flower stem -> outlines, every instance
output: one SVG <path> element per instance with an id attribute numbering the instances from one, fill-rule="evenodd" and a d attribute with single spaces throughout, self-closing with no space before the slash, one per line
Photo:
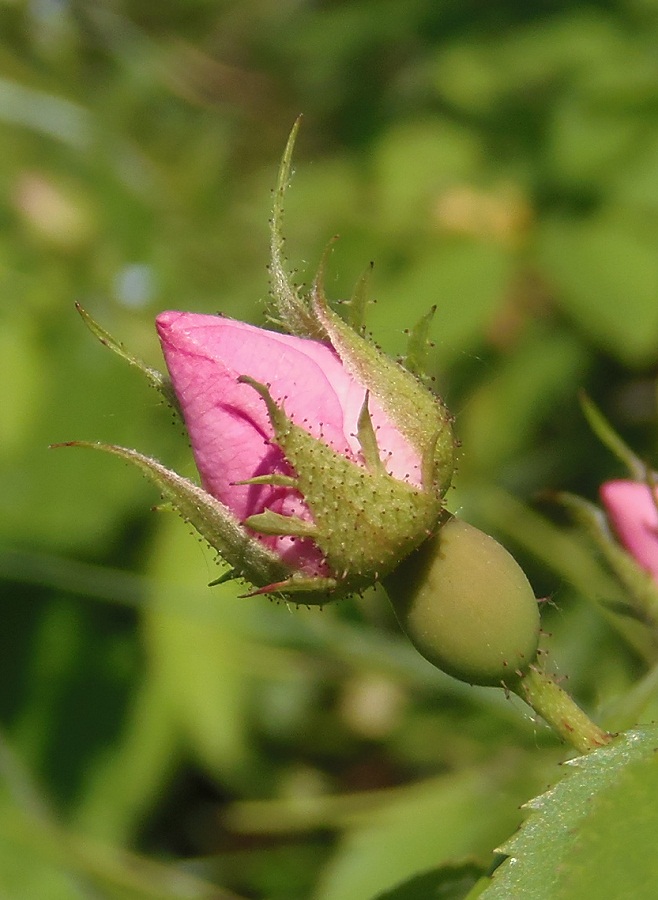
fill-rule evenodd
<path id="1" fill-rule="evenodd" d="M 588 717 L 573 700 L 550 676 L 533 666 L 528 669 L 510 689 L 519 696 L 540 715 L 561 738 L 581 753 L 586 753 L 604 745 L 612 739 L 613 735 L 603 730 L 593 722 Z"/>

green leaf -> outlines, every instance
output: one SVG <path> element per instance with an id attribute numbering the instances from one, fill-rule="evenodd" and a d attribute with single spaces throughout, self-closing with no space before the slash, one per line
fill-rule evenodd
<path id="1" fill-rule="evenodd" d="M 537 900 L 580 900 L 591 897 L 653 900 L 658 880 L 658 855 L 655 850 L 658 831 L 658 726 L 647 726 L 622 735 L 606 747 L 567 763 L 570 768 L 563 779 L 546 793 L 526 805 L 533 811 L 517 834 L 499 849 L 508 857 L 494 874 L 491 885 L 480 895 L 485 900 L 509 900 L 516 897 Z"/>

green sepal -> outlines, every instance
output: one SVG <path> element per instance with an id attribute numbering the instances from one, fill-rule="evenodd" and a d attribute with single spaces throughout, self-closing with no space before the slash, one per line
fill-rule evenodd
<path id="1" fill-rule="evenodd" d="M 370 472 L 385 473 L 385 467 L 381 460 L 374 430 L 368 407 L 369 397 L 369 392 L 366 391 L 365 398 L 358 418 L 357 427 L 357 436 L 366 467 Z"/>
<path id="2" fill-rule="evenodd" d="M 322 552 L 338 583 L 335 597 L 363 589 L 387 574 L 432 533 L 442 515 L 441 499 L 432 492 L 423 491 L 382 471 L 372 472 L 335 451 L 326 444 L 292 422 L 272 398 L 267 387 L 244 376 L 241 381 L 249 384 L 264 398 L 277 443 L 296 475 L 297 487 L 312 515 L 316 530 L 312 538 Z"/>
<path id="3" fill-rule="evenodd" d="M 250 535 L 227 507 L 191 481 L 168 469 L 156 460 L 131 449 L 95 442 L 74 441 L 51 446 L 72 446 L 100 450 L 130 462 L 135 465 L 154 483 L 183 519 L 193 526 L 209 545 L 214 548 L 231 568 L 210 584 L 220 584 L 230 580 L 245 579 L 258 587 L 245 597 L 259 594 L 278 594 L 285 598 L 289 593 L 295 595 L 295 601 L 307 605 L 321 605 L 334 599 L 337 581 L 331 578 L 305 575 L 294 571 L 259 540 Z"/>
<path id="4" fill-rule="evenodd" d="M 297 488 L 297 481 L 294 477 L 281 474 L 274 473 L 255 477 L 235 482 L 234 485 L 268 485 L 272 486 Z"/>
<path id="5" fill-rule="evenodd" d="M 429 339 L 429 332 L 437 307 L 433 306 L 416 324 L 411 330 L 408 337 L 407 352 L 402 362 L 405 369 L 426 383 L 429 379 L 428 372 L 428 359 L 431 346 Z"/>
<path id="6" fill-rule="evenodd" d="M 137 466 L 158 488 L 174 506 L 179 514 L 217 551 L 236 573 L 236 577 L 243 577 L 257 585 L 264 585 L 285 580 L 290 576 L 291 570 L 281 562 L 279 557 L 245 530 L 229 509 L 196 484 L 168 469 L 156 460 L 133 450 L 114 445 L 94 442 L 76 441 L 57 446 L 73 446 L 99 450 L 119 457 Z"/>
<path id="7" fill-rule="evenodd" d="M 294 146 L 301 122 L 300 115 L 293 125 L 280 165 L 277 182 L 274 192 L 274 200 L 272 216 L 270 222 L 270 261 L 269 268 L 271 292 L 276 314 L 270 316 L 271 321 L 293 334 L 303 337 L 324 340 L 325 336 L 319 323 L 312 313 L 307 302 L 292 283 L 285 266 L 283 251 L 284 242 L 283 233 L 284 199 L 291 175 L 291 163 Z"/>
<path id="8" fill-rule="evenodd" d="M 329 337 L 331 343 L 346 369 L 376 397 L 392 421 L 420 455 L 427 480 L 423 485 L 424 491 L 430 491 L 440 497 L 444 495 L 450 484 L 454 468 L 454 443 L 451 415 L 441 401 L 423 386 L 413 375 L 383 353 L 371 342 L 359 336 L 328 306 L 321 290 L 313 290 L 313 308 Z"/>
<path id="9" fill-rule="evenodd" d="M 633 480 L 650 484 L 652 473 L 644 461 L 639 458 L 615 431 L 612 426 L 585 392 L 581 392 L 579 398 L 585 417 L 592 430 L 605 446 L 628 468 L 630 475 Z"/>
<path id="10" fill-rule="evenodd" d="M 322 605 L 322 601 L 317 599 L 317 593 L 333 594 L 338 585 L 336 579 L 330 577 L 306 576 L 296 573 L 286 580 L 264 586 L 242 596 L 247 597 L 257 596 L 263 594 L 280 594 L 284 596 L 304 594 L 302 602 L 307 605 Z M 295 596 L 296 601 L 300 602 L 300 596 Z M 324 599 L 331 599 L 330 595 Z"/>
<path id="11" fill-rule="evenodd" d="M 230 568 L 217 578 L 212 581 L 208 583 L 208 587 L 212 587 L 221 585 L 234 580 L 239 580 L 241 576 L 235 569 Z"/>
<path id="12" fill-rule="evenodd" d="M 271 510 L 267 510 L 263 513 L 251 515 L 243 521 L 243 525 L 263 534 L 277 536 L 316 537 L 317 527 L 312 523 L 295 516 L 288 516 L 277 513 Z"/>
<path id="13" fill-rule="evenodd" d="M 351 328 L 359 334 L 363 334 L 365 330 L 366 316 L 366 312 L 369 301 L 370 285 L 371 278 L 374 265 L 372 260 L 357 281 L 350 299 L 346 304 L 348 310 L 347 315 L 347 321 Z"/>
<path id="14" fill-rule="evenodd" d="M 163 512 L 168 513 L 172 512 L 176 513 L 177 511 L 175 505 L 170 501 L 164 501 L 154 505 L 151 509 L 155 512 Z"/>
<path id="15" fill-rule="evenodd" d="M 148 381 L 162 396 L 169 405 L 182 417 L 180 405 L 169 378 L 126 350 L 124 346 L 120 343 L 98 323 L 92 317 L 77 301 L 75 306 L 85 324 L 94 336 L 104 345 L 140 371 Z"/>
<path id="16" fill-rule="evenodd" d="M 452 418 L 440 399 L 436 397 L 410 372 L 386 356 L 372 343 L 362 336 L 368 292 L 369 269 L 358 281 L 350 304 L 347 324 L 329 306 L 325 297 L 323 283 L 327 259 L 333 241 L 325 248 L 309 297 L 303 295 L 292 285 L 283 261 L 283 203 L 290 176 L 292 154 L 300 123 L 299 117 L 293 127 L 280 164 L 271 221 L 270 262 L 271 288 L 276 314 L 270 318 L 290 333 L 331 343 L 345 367 L 380 403 L 389 417 L 414 448 L 421 459 L 424 490 L 442 498 L 450 484 L 454 468 L 454 440 L 452 430 Z M 410 368 L 421 368 L 421 347 L 426 341 L 430 314 L 415 328 L 410 351 Z"/>
<path id="17" fill-rule="evenodd" d="M 249 376 L 242 375 L 237 378 L 238 383 L 247 384 L 257 391 L 265 402 L 270 420 L 274 429 L 277 433 L 286 428 L 288 420 L 283 410 L 279 408 L 272 398 L 267 385 L 262 384 Z"/>

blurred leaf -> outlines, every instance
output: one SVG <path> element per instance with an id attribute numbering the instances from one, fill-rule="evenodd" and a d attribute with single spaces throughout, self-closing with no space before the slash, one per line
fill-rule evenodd
<path id="1" fill-rule="evenodd" d="M 38 823 L 11 810 L 0 814 L 0 832 L 2 848 L 0 852 L 0 888 L 6 898 L 42 897 L 51 900 L 89 900 L 101 896 L 110 900 L 240 900 L 237 896 L 187 872 L 182 867 L 149 860 L 107 845 L 99 844 L 55 828 Z"/>
<path id="2" fill-rule="evenodd" d="M 658 241 L 658 229 L 654 224 L 625 218 L 618 211 L 610 210 L 580 221 L 553 218 L 548 220 L 539 234 L 540 256 L 558 290 L 558 299 L 564 310 L 582 330 L 606 350 L 628 365 L 649 365 L 658 358 L 658 258 L 654 250 Z"/>
<path id="3" fill-rule="evenodd" d="M 588 359 L 581 343 L 569 332 L 553 332 L 540 326 L 531 327 L 510 353 L 503 357 L 497 366 L 472 394 L 468 405 L 458 417 L 457 430 L 466 452 L 465 468 L 475 466 L 491 473 L 499 480 L 501 468 L 509 461 L 519 470 L 517 456 L 536 451 L 538 433 L 543 422 L 570 401 L 575 404 L 577 387 L 586 379 Z"/>
<path id="4" fill-rule="evenodd" d="M 8 79 L 0 78 L 0 120 L 32 129 L 81 149 L 87 149 L 91 136 L 91 122 L 89 114 L 84 108 L 52 93 L 35 90 Z"/>
<path id="5" fill-rule="evenodd" d="M 0 312 L 0 384 L 4 385 L 2 412 L 0 419 L 0 462 L 4 466 L 16 459 L 33 430 L 38 419 L 43 413 L 46 391 L 34 323 L 20 308 Z"/>
<path id="6" fill-rule="evenodd" d="M 489 486 L 480 485 L 471 501 L 472 507 L 465 512 L 475 511 L 477 515 L 484 516 L 490 527 L 508 537 L 532 556 L 539 560 L 545 569 L 576 588 L 577 592 L 596 606 L 600 614 L 619 632 L 642 660 L 653 660 L 655 653 L 652 639 L 643 625 L 625 615 L 618 615 L 614 610 L 625 606 L 625 598 L 617 581 L 590 550 L 590 543 L 580 530 L 567 531 L 509 493 Z M 586 643 L 583 641 L 580 648 L 584 654 Z"/>
<path id="7" fill-rule="evenodd" d="M 385 279 L 377 278 L 376 291 L 378 302 L 369 315 L 369 327 L 387 347 L 397 341 L 392 351 L 400 352 L 404 349 L 402 329 L 410 327 L 427 313 L 433 305 L 438 306 L 432 327 L 437 346 L 436 354 L 444 368 L 479 343 L 484 323 L 489 321 L 501 302 L 511 271 L 511 260 L 506 249 L 490 241 L 463 238 L 438 240 L 431 246 L 424 245 L 421 253 L 409 259 L 403 270 Z M 398 309 L 398 337 L 391 338 L 391 311 Z"/>
<path id="8" fill-rule="evenodd" d="M 110 900 L 235 900 L 239 898 L 200 879 L 176 866 L 159 863 L 67 831 L 59 822 L 27 771 L 6 741 L 0 736 L 0 876 L 0 887 L 3 897 L 20 898 L 32 896 L 59 898 L 89 898 L 98 896 L 99 889 Z"/>
<path id="9" fill-rule="evenodd" d="M 655 722 L 658 718 L 658 666 L 654 666 L 627 691 L 609 695 L 613 698 L 602 711 L 601 720 L 604 727 L 618 730 L 629 729 L 639 724 Z"/>
<path id="10" fill-rule="evenodd" d="M 415 877 L 405 882 L 392 890 L 377 895 L 373 900 L 436 900 L 463 900 L 485 872 L 482 868 L 472 863 L 449 865 Z"/>
<path id="11" fill-rule="evenodd" d="M 656 159 L 658 148 L 658 136 L 653 129 L 647 129 L 646 116 L 636 115 L 634 125 L 641 132 L 635 144 L 633 153 L 627 155 L 624 166 L 615 166 L 610 175 L 610 200 L 621 208 L 630 208 L 642 217 L 647 216 L 653 219 L 658 208 L 658 164 Z M 656 91 L 655 76 L 653 90 Z"/>
<path id="12" fill-rule="evenodd" d="M 560 14 L 541 17 L 541 28 L 533 21 L 498 30 L 489 37 L 469 31 L 437 56 L 433 71 L 438 91 L 450 100 L 472 113 L 492 113 L 500 103 L 499 111 L 509 112 L 509 105 L 516 97 L 532 108 L 542 105 L 550 89 L 559 86 L 567 72 L 571 83 L 577 84 L 582 73 L 586 76 L 594 69 L 608 65 L 622 39 L 613 23 L 602 11 L 572 2 Z"/>
<path id="13" fill-rule="evenodd" d="M 362 900 L 386 889 L 417 873 L 476 853 L 485 859 L 509 823 L 518 821 L 517 803 L 521 802 L 529 786 L 528 773 L 507 760 L 503 765 L 459 772 L 411 787 L 400 797 L 376 811 L 370 818 L 348 830 L 336 855 L 326 868 L 314 900 Z"/>
<path id="14" fill-rule="evenodd" d="M 20 450 L 0 472 L 3 513 L 0 522 L 5 538 L 15 543 L 31 541 L 60 548 L 75 543 L 94 547 L 97 552 L 105 551 L 118 521 L 139 509 L 141 515 L 147 508 L 148 487 L 139 480 L 126 479 L 124 470 L 72 455 L 66 450 L 49 451 L 48 446 L 59 439 L 66 440 L 86 434 L 108 434 L 131 443 L 138 431 L 147 444 L 149 436 L 170 423 L 156 396 L 139 384 L 139 379 L 98 346 L 78 322 L 79 338 L 72 338 L 68 323 L 75 321 L 73 306 L 67 304 L 54 323 L 44 320 L 40 330 L 32 329 L 33 346 L 26 351 L 25 358 L 39 357 L 40 383 L 10 379 L 16 391 L 26 391 L 16 396 L 16 405 L 27 410 L 41 407 L 41 415 L 29 419 L 30 426 Z M 94 502 L 80 503 L 80 497 L 86 495 Z M 98 401 L 107 397 L 106 406 Z"/>
<path id="15" fill-rule="evenodd" d="M 359 211 L 363 190 L 360 178 L 351 159 L 346 156 L 317 158 L 310 164 L 302 162 L 303 126 L 302 131 L 302 140 L 295 153 L 292 176 L 285 197 L 285 222 L 286 248 L 290 256 L 288 261 L 291 269 L 298 270 L 310 281 L 317 268 L 317 262 L 324 248 L 333 235 L 345 229 Z M 266 167 L 260 176 L 259 189 L 268 198 L 276 179 L 276 165 Z M 301 257 L 314 252 L 316 258 Z M 296 280 L 293 273 L 293 281 L 301 280 L 301 274 Z"/>
<path id="16" fill-rule="evenodd" d="M 156 604 L 145 610 L 143 621 L 144 635 L 152 677 L 180 731 L 181 739 L 204 766 L 217 777 L 226 778 L 245 773 L 252 760 L 252 754 L 247 741 L 250 680 L 259 651 L 241 632 L 240 616 L 249 617 L 253 603 L 237 597 L 241 589 L 230 583 L 208 588 L 206 583 L 216 575 L 200 552 L 198 542 L 191 538 L 186 527 L 174 514 L 164 512 L 150 569 L 154 582 Z"/>
<path id="17" fill-rule="evenodd" d="M 643 123 L 641 117 L 633 117 L 622 108 L 612 107 L 599 98 L 593 100 L 577 92 L 569 92 L 555 104 L 546 149 L 548 158 L 554 170 L 564 182 L 572 186 L 586 187 L 598 192 L 618 177 L 619 160 L 633 154 L 638 144 L 643 138 Z"/>
<path id="18" fill-rule="evenodd" d="M 432 119 L 398 123 L 388 130 L 378 143 L 373 164 L 376 181 L 376 227 L 395 233 L 409 231 L 413 234 L 427 228 L 434 220 L 434 209 L 443 191 L 457 184 L 470 183 L 480 173 L 483 157 L 481 144 L 476 132 L 449 120 L 433 117 Z"/>
<path id="19" fill-rule="evenodd" d="M 122 844 L 131 843 L 143 824 L 145 816 L 158 802 L 180 756 L 180 737 L 171 716 L 167 697 L 163 696 L 161 685 L 154 677 L 135 688 L 131 705 L 126 714 L 123 731 L 113 744 L 109 745 L 89 769 L 81 795 L 72 814 L 72 820 L 76 829 L 92 838 Z"/>

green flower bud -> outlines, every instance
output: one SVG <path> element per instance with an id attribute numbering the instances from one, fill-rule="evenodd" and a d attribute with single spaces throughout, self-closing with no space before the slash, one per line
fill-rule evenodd
<path id="1" fill-rule="evenodd" d="M 384 583 L 401 626 L 418 651 L 431 663 L 454 677 L 472 684 L 495 686 L 512 683 L 529 667 L 536 657 L 540 623 L 538 605 L 526 576 L 511 555 L 495 540 L 467 523 L 453 517 L 429 540 L 404 561 Z"/>

